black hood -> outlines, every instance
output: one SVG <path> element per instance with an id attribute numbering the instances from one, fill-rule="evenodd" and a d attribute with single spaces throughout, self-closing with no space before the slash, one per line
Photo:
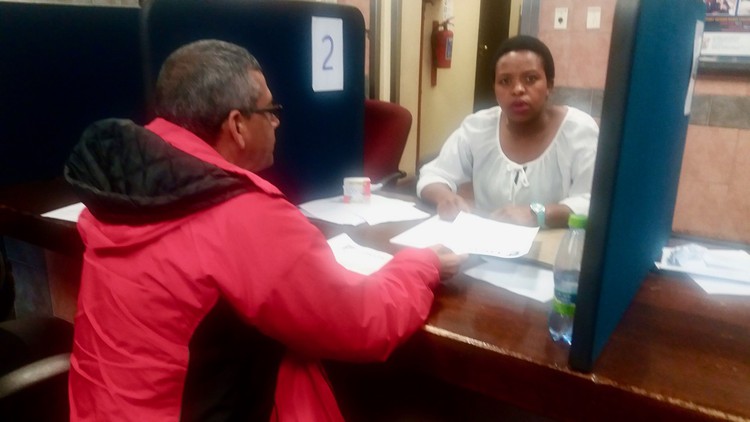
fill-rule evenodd
<path id="1" fill-rule="evenodd" d="M 97 219 L 113 223 L 136 224 L 148 223 L 181 217 L 212 206 L 256 188 L 251 181 L 206 162 L 174 147 L 152 132 L 128 120 L 109 119 L 95 122 L 85 130 L 80 141 L 74 148 L 64 168 L 65 178 L 74 188 L 82 201 Z"/>

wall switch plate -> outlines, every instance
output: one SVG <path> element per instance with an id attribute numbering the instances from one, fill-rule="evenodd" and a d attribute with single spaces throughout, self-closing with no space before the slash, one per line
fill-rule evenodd
<path id="1" fill-rule="evenodd" d="M 567 29 L 568 19 L 568 7 L 555 7 L 554 22 L 554 29 Z"/>
<path id="2" fill-rule="evenodd" d="M 588 7 L 587 12 L 587 18 L 586 29 L 599 29 L 601 25 L 601 7 Z"/>

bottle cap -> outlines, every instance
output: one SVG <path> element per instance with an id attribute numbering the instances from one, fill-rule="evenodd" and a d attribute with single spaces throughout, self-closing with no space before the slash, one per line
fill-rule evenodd
<path id="1" fill-rule="evenodd" d="M 587 216 L 579 214 L 570 214 L 568 220 L 568 224 L 569 228 L 580 228 L 585 229 L 587 224 Z"/>

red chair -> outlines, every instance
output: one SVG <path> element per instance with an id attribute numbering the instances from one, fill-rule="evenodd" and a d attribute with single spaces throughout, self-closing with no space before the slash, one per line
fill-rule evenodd
<path id="1" fill-rule="evenodd" d="M 394 185 L 399 178 L 406 176 L 405 172 L 399 170 L 399 164 L 402 156 L 412 123 L 411 113 L 405 108 L 398 104 L 376 100 L 366 99 L 364 115 L 364 174 L 376 183 L 381 183 L 385 186 Z"/>

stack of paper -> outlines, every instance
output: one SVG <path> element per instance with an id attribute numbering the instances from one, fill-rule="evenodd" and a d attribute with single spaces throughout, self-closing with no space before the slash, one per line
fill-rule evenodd
<path id="1" fill-rule="evenodd" d="M 463 272 L 467 275 L 540 302 L 546 302 L 552 299 L 554 294 L 554 284 L 552 271 L 515 261 L 487 258 L 484 263 L 469 269 Z"/>
<path id="2" fill-rule="evenodd" d="M 85 204 L 78 202 L 80 203 L 75 203 L 68 206 L 53 210 L 48 212 L 41 215 L 42 217 L 53 218 L 73 222 L 77 222 L 80 214 L 85 208 Z"/>
<path id="3" fill-rule="evenodd" d="M 689 244 L 676 247 L 664 247 L 661 261 L 654 264 L 660 269 L 688 273 L 695 282 L 709 294 L 750 295 L 750 254 L 742 250 L 716 249 L 709 249 L 696 244 Z"/>
<path id="4" fill-rule="evenodd" d="M 384 252 L 362 246 L 353 241 L 347 234 L 341 234 L 328 240 L 328 243 L 332 250 L 337 261 L 340 264 L 351 271 L 366 275 L 370 275 L 378 270 L 386 263 L 392 259 L 391 255 Z"/>
<path id="5" fill-rule="evenodd" d="M 529 227 L 503 223 L 462 212 L 452 222 L 441 220 L 436 216 L 422 223 L 391 239 L 391 243 L 414 247 L 425 247 L 437 244 L 441 244 L 458 254 L 469 253 L 504 258 L 515 258 L 528 254 L 539 227 Z"/>
<path id="6" fill-rule="evenodd" d="M 300 209 L 309 217 L 343 225 L 352 225 L 356 226 L 365 223 L 372 225 L 388 222 L 415 220 L 429 217 L 429 214 L 416 208 L 415 203 L 376 195 L 372 195 L 369 203 L 343 203 L 343 196 L 315 200 L 299 205 Z"/>
<path id="7" fill-rule="evenodd" d="M 487 257 L 483 263 L 465 271 L 467 275 L 529 298 L 542 302 L 548 301 L 552 298 L 554 285 L 552 271 L 512 261 Z M 391 255 L 384 252 L 362 246 L 353 241 L 347 234 L 341 234 L 328 240 L 328 242 L 338 263 L 350 270 L 365 275 L 369 275 L 375 272 L 392 259 Z"/>

